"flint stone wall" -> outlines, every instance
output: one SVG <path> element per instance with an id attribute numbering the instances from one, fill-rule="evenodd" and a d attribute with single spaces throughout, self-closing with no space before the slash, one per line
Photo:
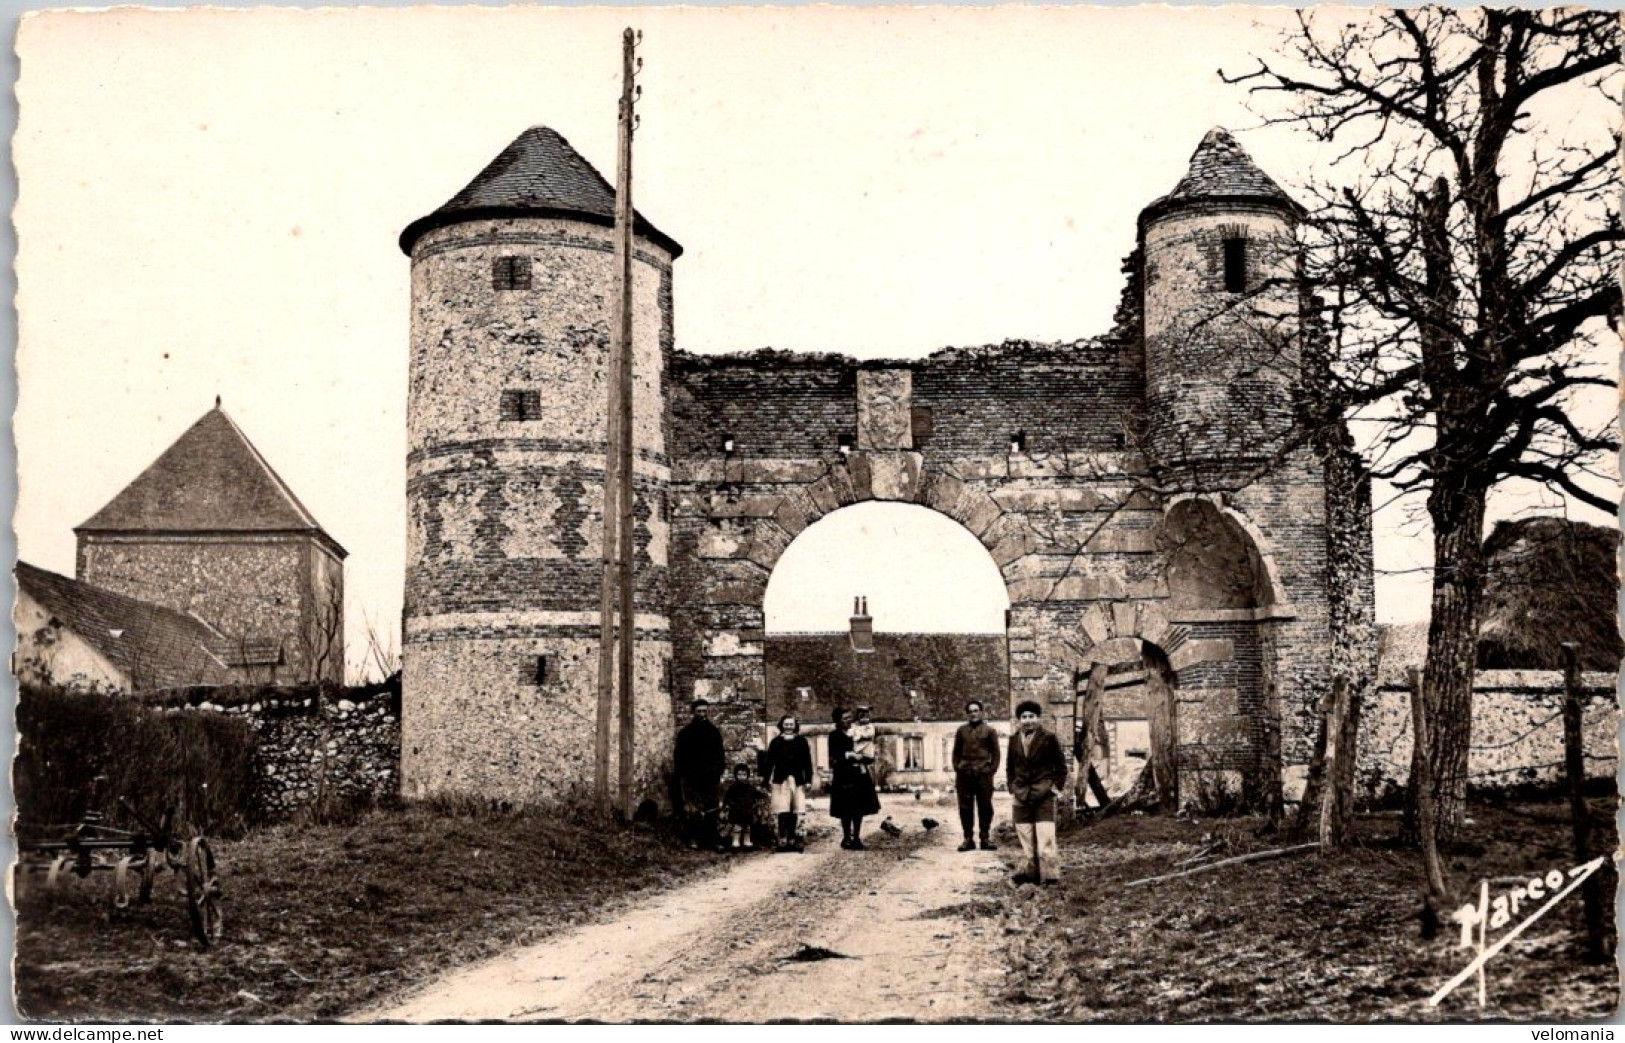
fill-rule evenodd
<path id="1" fill-rule="evenodd" d="M 340 803 L 367 802 L 394 797 L 398 793 L 401 740 L 399 691 L 387 689 L 343 689 L 324 693 L 313 686 L 246 689 L 194 689 L 183 705 L 164 707 L 169 712 L 217 713 L 242 720 L 252 728 L 257 740 L 253 761 L 256 779 L 252 797 L 252 814 L 259 820 L 279 821 L 324 799 Z"/>
<path id="2" fill-rule="evenodd" d="M 1489 791 L 1558 784 L 1564 780 L 1564 735 L 1561 711 L 1564 700 L 1562 673 L 1553 671 L 1479 671 L 1474 685 L 1468 785 L 1470 790 Z M 1357 772 L 1357 795 L 1374 803 L 1392 800 L 1408 783 L 1413 744 L 1410 693 L 1403 685 L 1384 684 L 1363 710 Z M 1618 706 L 1615 675 L 1589 672 L 1582 677 L 1582 734 L 1587 778 L 1615 778 L 1618 766 Z"/>

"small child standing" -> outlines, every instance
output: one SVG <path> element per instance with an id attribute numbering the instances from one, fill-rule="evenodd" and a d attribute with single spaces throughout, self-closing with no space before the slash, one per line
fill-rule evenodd
<path id="1" fill-rule="evenodd" d="M 740 763 L 734 768 L 734 779 L 724 794 L 723 802 L 733 849 L 754 849 L 751 837 L 751 827 L 755 824 L 761 792 L 751 781 L 751 773 L 747 765 Z"/>

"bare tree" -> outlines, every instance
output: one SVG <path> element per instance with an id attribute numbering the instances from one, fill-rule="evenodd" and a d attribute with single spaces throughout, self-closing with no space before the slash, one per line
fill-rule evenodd
<path id="1" fill-rule="evenodd" d="M 1488 490 L 1509 478 L 1533 481 L 1612 515 L 1616 496 L 1598 465 L 1618 445 L 1605 423 L 1587 424 L 1575 407 L 1586 389 L 1615 386 L 1603 363 L 1622 295 L 1615 279 L 1621 235 L 1614 173 L 1620 93 L 1618 22 L 1602 11 L 1425 8 L 1354 14 L 1332 10 L 1300 13 L 1285 56 L 1225 80 L 1251 88 L 1268 124 L 1295 125 L 1342 150 L 1337 164 L 1354 171 L 1341 185 L 1319 185 L 1307 233 L 1306 274 L 1317 286 L 1337 376 L 1327 406 L 1373 426 L 1369 454 L 1374 475 L 1405 491 L 1425 491 L 1435 557 L 1425 686 L 1439 838 L 1452 838 L 1463 819 L 1478 611 L 1484 576 L 1483 531 Z"/>

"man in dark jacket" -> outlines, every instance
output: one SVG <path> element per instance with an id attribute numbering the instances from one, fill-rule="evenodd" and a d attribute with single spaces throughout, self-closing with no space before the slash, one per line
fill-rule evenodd
<path id="1" fill-rule="evenodd" d="M 676 735 L 674 755 L 674 768 L 681 800 L 684 828 L 690 848 L 697 848 L 703 843 L 709 846 L 717 842 L 715 826 L 721 779 L 727 765 L 721 733 L 709 719 L 709 702 L 700 697 L 691 703 L 692 719 Z"/>
<path id="2" fill-rule="evenodd" d="M 983 850 L 996 850 L 990 838 L 994 777 L 1000 763 L 998 735 L 983 719 L 983 704 L 976 699 L 966 704 L 968 723 L 960 726 L 955 735 L 952 757 L 959 814 L 964 839 L 958 849 L 962 852 L 973 851 L 977 846 L 973 838 L 973 828 L 978 813 L 980 820 L 980 845 Z"/>
<path id="3" fill-rule="evenodd" d="M 1017 883 L 1039 882 L 1049 884 L 1059 882 L 1059 868 L 1055 826 L 1056 795 L 1064 786 L 1068 772 L 1065 756 L 1056 735 L 1040 726 L 1042 707 L 1034 701 L 1024 701 L 1017 706 L 1017 732 L 1010 737 L 1007 758 L 1007 783 L 1013 799 L 1012 820 L 1023 851 L 1023 869 L 1013 877 Z"/>

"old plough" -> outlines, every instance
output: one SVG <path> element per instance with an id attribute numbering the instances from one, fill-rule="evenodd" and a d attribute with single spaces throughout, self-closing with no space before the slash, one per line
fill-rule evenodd
<path id="1" fill-rule="evenodd" d="M 193 936 L 205 949 L 221 939 L 223 932 L 222 894 L 215 856 L 207 839 L 200 832 L 176 825 L 178 818 L 172 809 L 154 826 L 121 801 L 143 827 L 140 831 L 121 830 L 105 824 L 101 813 L 89 810 L 77 825 L 19 832 L 18 876 L 42 877 L 49 888 L 75 877 L 84 880 L 98 874 L 112 873 L 114 908 L 126 909 L 133 899 L 140 904 L 150 903 L 158 874 L 168 871 L 183 881 L 189 923 Z"/>

